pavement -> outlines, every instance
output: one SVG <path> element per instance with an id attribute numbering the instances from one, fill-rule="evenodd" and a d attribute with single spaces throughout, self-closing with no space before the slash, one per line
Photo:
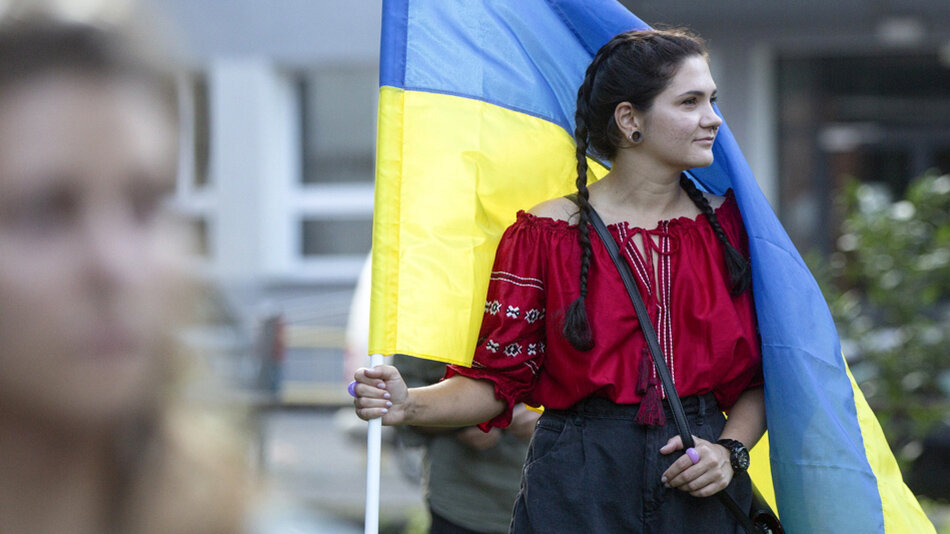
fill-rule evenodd
<path id="1" fill-rule="evenodd" d="M 357 418 L 351 408 L 296 407 L 271 410 L 262 415 L 261 425 L 263 444 L 262 454 L 263 472 L 283 501 L 293 503 L 288 509 L 314 529 L 306 528 L 299 532 L 332 532 L 340 534 L 362 531 L 365 497 L 365 474 L 366 462 L 365 423 Z M 398 456 L 388 437 L 391 429 L 385 427 L 380 482 L 380 532 L 403 532 L 407 522 L 424 511 L 423 496 L 420 486 L 401 472 L 399 458 L 405 458 L 412 471 L 418 459 L 411 455 Z M 267 532 L 284 532 L 274 526 L 278 521 L 271 520 Z"/>

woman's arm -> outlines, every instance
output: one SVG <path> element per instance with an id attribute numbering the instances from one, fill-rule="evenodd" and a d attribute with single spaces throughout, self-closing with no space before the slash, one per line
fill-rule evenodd
<path id="1" fill-rule="evenodd" d="M 728 412 L 729 418 L 719 439 L 734 439 L 745 445 L 750 451 L 766 431 L 766 420 L 763 388 L 758 387 L 745 391 L 740 395 L 735 404 Z"/>
<path id="2" fill-rule="evenodd" d="M 365 420 L 381 417 L 384 425 L 445 426 L 466 426 L 481 423 L 497 416 L 506 408 L 506 404 L 495 396 L 493 384 L 487 381 L 468 378 L 457 374 L 434 385 L 408 389 L 396 367 L 383 365 L 370 369 L 358 369 L 354 376 L 356 381 L 354 405 L 358 416 Z"/>

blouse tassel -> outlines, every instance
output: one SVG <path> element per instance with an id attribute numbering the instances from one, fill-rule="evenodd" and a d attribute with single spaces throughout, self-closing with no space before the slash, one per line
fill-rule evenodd
<path id="1" fill-rule="evenodd" d="M 641 362 L 637 384 L 637 392 L 641 397 L 641 403 L 634 421 L 640 425 L 657 426 L 664 426 L 666 421 L 657 379 L 653 371 L 652 358 L 645 347 L 641 356 Z"/>

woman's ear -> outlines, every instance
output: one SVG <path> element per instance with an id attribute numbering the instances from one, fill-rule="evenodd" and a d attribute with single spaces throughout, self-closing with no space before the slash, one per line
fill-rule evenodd
<path id="1" fill-rule="evenodd" d="M 631 134 L 635 131 L 640 130 L 640 119 L 634 107 L 628 102 L 621 102 L 615 107 L 614 114 L 614 120 L 621 135 L 625 140 L 630 140 Z"/>

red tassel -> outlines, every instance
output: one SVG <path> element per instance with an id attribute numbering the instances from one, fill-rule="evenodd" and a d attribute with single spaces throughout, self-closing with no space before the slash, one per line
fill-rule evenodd
<path id="1" fill-rule="evenodd" d="M 642 352 L 636 389 L 637 394 L 642 396 L 646 394 L 647 390 L 653 382 L 654 384 L 656 379 L 653 379 L 653 364 L 651 356 L 645 346 Z"/>
<path id="2" fill-rule="evenodd" d="M 664 426 L 666 421 L 658 386 L 654 385 L 648 389 L 646 395 L 642 398 L 638 412 L 635 418 L 635 422 L 641 425 L 658 426 Z"/>

